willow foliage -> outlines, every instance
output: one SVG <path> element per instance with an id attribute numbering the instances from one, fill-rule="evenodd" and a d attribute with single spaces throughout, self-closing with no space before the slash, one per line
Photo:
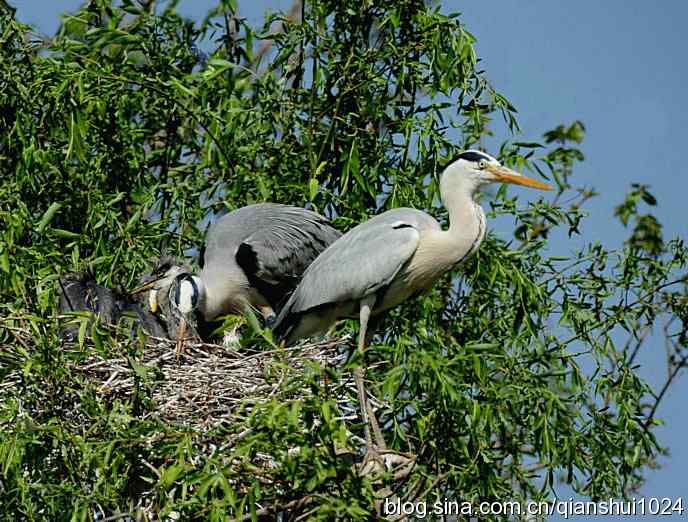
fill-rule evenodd
<path id="1" fill-rule="evenodd" d="M 491 217 L 506 216 L 513 227 L 490 233 L 476 257 L 457 272 L 444 277 L 429 293 L 393 311 L 368 352 L 370 391 L 384 402 L 380 415 L 389 447 L 418 456 L 414 467 L 401 483 L 389 474 L 378 481 L 362 476 L 338 448 L 360 449 L 361 424 L 342 415 L 327 386 L 349 377 L 349 367 L 311 368 L 280 384 L 272 400 L 238 410 L 235 423 L 205 434 L 155 420 L 148 373 L 136 366 L 141 340 L 82 327 L 82 350 L 64 350 L 54 317 L 58 274 L 91 266 L 102 284 L 130 288 L 156 252 L 197 255 L 209 220 L 223 211 L 261 200 L 312 206 L 344 230 L 376 213 L 401 205 L 424 209 L 446 221 L 436 184 L 444 161 L 464 147 L 477 146 L 498 125 L 519 132 L 513 106 L 491 87 L 478 63 L 473 38 L 456 14 L 448 15 L 420 0 L 308 1 L 253 28 L 237 15 L 235 1 L 224 0 L 202 21 L 184 20 L 170 3 L 90 0 L 49 39 L 39 38 L 6 7 L 0 7 L 0 378 L 0 512 L 5 518 L 89 520 L 100 512 L 144 517 L 139 501 L 145 493 L 157 515 L 215 519 L 268 516 L 365 519 L 375 515 L 375 497 L 389 485 L 406 500 L 540 500 L 553 498 L 564 484 L 589 499 L 630 496 L 661 449 L 654 435 L 656 406 L 686 360 L 688 309 L 685 274 L 688 253 L 681 239 L 664 240 L 659 222 L 644 209 L 656 204 L 647 187 L 633 186 L 616 213 L 630 233 L 624 247 L 614 251 L 595 241 L 578 251 L 551 252 L 548 237 L 595 230 L 582 209 L 594 192 L 575 188 L 575 169 L 585 128 L 579 122 L 554 128 L 539 143 L 505 142 L 497 153 L 506 164 L 548 177 L 558 190 L 525 203 L 503 188 L 481 201 Z M 94 350 L 106 353 L 124 345 L 140 378 L 134 395 L 106 402 L 95 387 L 70 369 Z M 657 350 L 660 340 L 670 344 L 670 377 L 664 390 L 651 390 L 634 362 L 639 350 Z M 208 438 L 233 442 L 209 452 L 199 448 Z M 272 455 L 274 466 L 259 469 L 252 463 L 261 454 Z M 261 338 L 246 334 L 244 342 L 263 347 Z M 21 340 L 20 332 L 30 332 L 31 344 Z M 663 333 L 650 330 L 666 323 Z"/>

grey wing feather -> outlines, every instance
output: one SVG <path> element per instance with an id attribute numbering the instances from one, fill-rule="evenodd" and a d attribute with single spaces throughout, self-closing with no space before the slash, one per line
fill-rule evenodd
<path id="1" fill-rule="evenodd" d="M 431 217 L 413 209 L 395 209 L 375 217 L 351 230 L 322 253 L 305 272 L 301 282 L 284 309 L 278 322 L 290 313 L 302 313 L 322 305 L 360 299 L 390 284 L 400 269 L 410 259 L 417 248 L 421 229 L 440 227 Z"/>
<path id="2" fill-rule="evenodd" d="M 258 263 L 256 276 L 270 283 L 278 283 L 285 279 L 298 279 L 307 268 L 327 247 L 341 236 L 340 232 L 330 226 L 325 219 L 315 213 L 298 208 L 293 208 L 280 214 L 273 219 L 270 227 L 253 234 L 245 240 L 244 244 L 249 245 L 255 253 Z"/>
<path id="3" fill-rule="evenodd" d="M 298 278 L 306 268 L 324 249 L 342 234 L 332 227 L 324 217 L 314 212 L 298 207 L 268 203 L 262 203 L 241 208 L 228 214 L 218 221 L 210 230 L 206 244 L 205 264 L 218 263 L 237 262 L 249 277 L 256 277 L 270 284 L 277 284 L 293 278 Z M 228 245 L 232 247 L 231 253 L 227 251 Z M 229 253 L 232 259 L 226 259 Z"/>

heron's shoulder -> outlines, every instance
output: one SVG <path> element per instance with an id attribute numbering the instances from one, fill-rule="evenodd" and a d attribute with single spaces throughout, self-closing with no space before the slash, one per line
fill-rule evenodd
<path id="1" fill-rule="evenodd" d="M 304 234 L 313 229 L 322 229 L 334 231 L 325 217 L 313 211 L 300 207 L 275 203 L 256 203 L 234 210 L 223 216 L 211 225 L 208 235 L 209 239 L 220 237 L 224 240 L 231 238 L 238 242 L 255 234 L 268 234 L 272 232 L 279 232 L 280 228 L 286 226 L 297 226 Z"/>
<path id="2" fill-rule="evenodd" d="M 302 220 L 319 220 L 328 221 L 324 217 L 314 211 L 296 206 L 277 203 L 265 202 L 261 203 L 251 204 L 234 210 L 224 215 L 218 222 L 232 222 L 259 221 L 267 219 L 287 219 L 294 218 Z"/>
<path id="3" fill-rule="evenodd" d="M 413 209 L 406 209 L 398 208 L 375 216 L 353 228 L 332 244 L 309 266 L 304 275 L 304 279 L 322 271 L 329 272 L 343 265 L 352 267 L 374 263 L 380 264 L 378 258 L 382 258 L 382 264 L 391 259 L 390 271 L 396 270 L 396 264 L 400 259 L 409 257 L 416 249 L 422 230 L 425 228 L 422 213 Z M 346 279 L 350 278 L 351 274 L 347 274 Z"/>
<path id="4" fill-rule="evenodd" d="M 404 213 L 399 208 L 392 213 L 381 214 L 353 228 L 321 253 L 306 270 L 300 283 L 280 314 L 276 324 L 279 331 L 286 328 L 283 324 L 289 314 L 301 314 L 318 307 L 359 300 L 365 296 L 373 295 L 381 288 L 387 287 L 417 249 L 421 234 L 418 226 L 419 220 L 409 218 L 414 212 Z"/>
<path id="5" fill-rule="evenodd" d="M 372 226 L 377 226 L 384 225 L 396 228 L 407 226 L 412 227 L 418 230 L 435 229 L 441 229 L 439 223 L 431 216 L 417 209 L 404 207 L 389 210 L 370 219 L 367 223 L 372 223 Z"/>
<path id="6" fill-rule="evenodd" d="M 215 250 L 221 249 L 224 254 L 226 250 L 235 251 L 244 240 L 257 233 L 268 229 L 284 213 L 287 206 L 270 203 L 258 203 L 236 209 L 220 217 L 210 225 L 206 240 L 206 255 L 215 253 Z"/>

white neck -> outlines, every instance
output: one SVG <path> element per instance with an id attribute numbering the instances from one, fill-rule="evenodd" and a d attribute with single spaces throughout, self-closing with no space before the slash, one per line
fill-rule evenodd
<path id="1" fill-rule="evenodd" d="M 484 215 L 480 206 L 473 201 L 473 196 L 478 187 L 472 183 L 470 179 L 464 179 L 461 174 L 447 176 L 446 171 L 440 182 L 440 193 L 442 201 L 449 213 L 450 221 L 448 230 L 428 229 L 421 234 L 419 245 L 410 264 L 403 287 L 397 289 L 397 300 L 392 302 L 397 303 L 407 295 L 409 288 L 427 288 L 439 277 L 456 266 L 475 252 L 483 238 L 485 229 Z"/>
<path id="2" fill-rule="evenodd" d="M 482 208 L 475 202 L 474 197 L 480 185 L 476 179 L 453 173 L 449 170 L 451 166 L 443 173 L 440 183 L 440 196 L 443 204 L 449 214 L 449 234 L 455 238 L 474 238 L 478 235 L 481 224 L 484 220 L 484 214 Z"/>

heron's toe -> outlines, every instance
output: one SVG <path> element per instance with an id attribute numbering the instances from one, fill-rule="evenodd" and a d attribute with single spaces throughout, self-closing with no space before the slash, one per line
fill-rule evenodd
<path id="1" fill-rule="evenodd" d="M 276 316 L 273 312 L 273 314 L 269 314 L 269 315 L 265 317 L 265 322 L 268 327 L 272 327 L 275 324 L 276 320 Z"/>

